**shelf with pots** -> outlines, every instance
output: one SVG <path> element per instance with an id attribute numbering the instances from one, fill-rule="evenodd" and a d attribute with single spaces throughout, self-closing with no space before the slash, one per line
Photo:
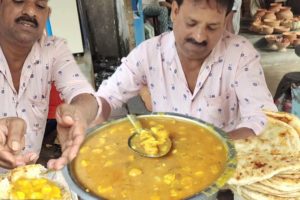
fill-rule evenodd
<path id="1" fill-rule="evenodd" d="M 268 10 L 264 9 L 258 9 L 255 15 L 250 27 L 250 31 L 257 33 L 266 35 L 273 34 L 281 34 L 285 32 L 294 31 L 300 29 L 300 16 L 294 16 L 292 11 L 290 7 L 286 7 L 279 3 L 272 3 L 269 9 Z"/>
<path id="2" fill-rule="evenodd" d="M 286 51 L 286 49 L 290 47 L 292 48 L 298 45 L 300 45 L 300 32 L 284 32 L 284 33 L 277 35 L 273 35 L 271 34 L 264 37 L 266 40 L 268 44 L 268 46 L 267 47 L 272 50 L 281 51 Z"/>

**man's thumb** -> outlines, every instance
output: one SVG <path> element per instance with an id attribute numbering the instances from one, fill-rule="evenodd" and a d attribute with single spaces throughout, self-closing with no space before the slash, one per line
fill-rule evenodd
<path id="1" fill-rule="evenodd" d="M 7 143 L 10 149 L 16 152 L 22 150 L 25 144 L 24 143 L 24 139 L 23 139 L 26 132 L 26 123 L 23 119 L 17 118 L 9 118 L 7 122 L 8 135 L 7 136 Z"/>
<path id="2" fill-rule="evenodd" d="M 74 122 L 73 117 L 74 111 L 73 107 L 67 104 L 63 104 L 63 105 L 58 106 L 56 112 L 56 117 L 57 123 L 63 126 L 68 126 L 73 124 Z"/>

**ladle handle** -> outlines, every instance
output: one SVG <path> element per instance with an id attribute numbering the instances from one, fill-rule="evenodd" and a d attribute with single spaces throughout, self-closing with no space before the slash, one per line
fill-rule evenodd
<path id="1" fill-rule="evenodd" d="M 140 133 L 142 130 L 142 126 L 140 122 L 136 117 L 136 115 L 128 114 L 127 117 L 138 133 Z"/>

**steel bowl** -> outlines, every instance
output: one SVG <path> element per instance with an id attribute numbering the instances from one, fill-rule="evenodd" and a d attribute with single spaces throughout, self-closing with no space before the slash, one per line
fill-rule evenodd
<path id="1" fill-rule="evenodd" d="M 218 137 L 225 147 L 227 151 L 227 161 L 225 165 L 223 173 L 217 178 L 218 179 L 205 189 L 196 193 L 188 198 L 186 199 L 193 200 L 205 200 L 214 199 L 217 193 L 226 183 L 233 174 L 236 168 L 237 163 L 236 156 L 236 152 L 232 143 L 228 138 L 226 133 L 220 129 L 199 119 L 191 117 L 184 115 L 172 113 L 153 113 L 145 115 L 139 115 L 138 118 L 145 118 L 149 117 L 153 118 L 158 117 L 158 118 L 165 117 L 171 119 L 189 122 L 194 123 L 208 130 L 212 134 Z M 82 199 L 95 200 L 104 199 L 100 197 L 86 191 L 80 184 L 76 179 L 76 177 L 72 171 L 72 162 L 63 168 L 63 174 L 72 191 L 73 191 Z M 124 118 L 107 122 L 90 129 L 87 132 L 87 138 L 92 135 L 97 133 L 101 130 L 108 127 L 122 122 L 128 120 L 125 116 Z"/>

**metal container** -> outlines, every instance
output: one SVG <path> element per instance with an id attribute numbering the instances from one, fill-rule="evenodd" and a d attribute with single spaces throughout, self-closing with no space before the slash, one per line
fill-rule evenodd
<path id="1" fill-rule="evenodd" d="M 216 135 L 224 145 L 227 151 L 227 160 L 224 171 L 217 180 L 208 187 L 202 191 L 200 191 L 188 199 L 191 200 L 211 200 L 216 199 L 216 195 L 219 190 L 225 185 L 228 180 L 233 174 L 235 170 L 237 162 L 236 159 L 236 153 L 233 144 L 229 141 L 225 132 L 215 127 L 214 126 L 196 118 L 191 117 L 183 115 L 172 113 L 150 113 L 152 114 L 138 116 L 138 118 L 145 118 L 149 117 L 153 118 L 158 117 L 160 118 L 165 117 L 169 119 L 184 121 L 196 124 L 208 130 L 212 134 Z M 84 188 L 79 184 L 76 178 L 71 169 L 72 167 L 72 163 L 68 164 L 63 170 L 63 174 L 67 182 L 72 190 L 80 197 L 85 200 L 98 200 L 103 198 L 101 198 L 93 195 L 93 194 L 86 192 Z M 88 130 L 88 137 L 98 132 L 103 129 L 116 124 L 128 120 L 126 117 L 121 119 L 107 122 L 101 125 L 95 127 Z"/>

